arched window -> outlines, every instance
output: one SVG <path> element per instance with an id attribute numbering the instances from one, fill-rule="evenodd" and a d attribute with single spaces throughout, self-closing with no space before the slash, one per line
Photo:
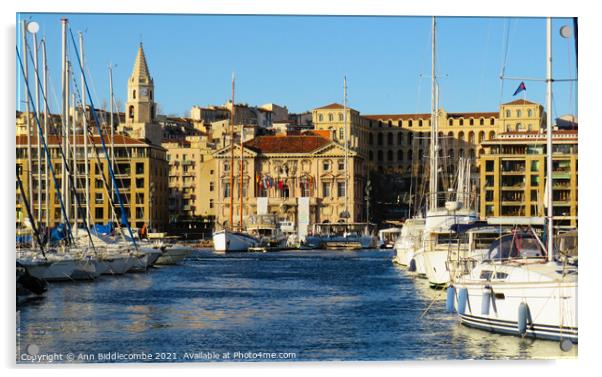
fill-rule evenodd
<path id="1" fill-rule="evenodd" d="M 462 126 L 464 125 L 464 120 L 462 117 L 459 121 L 459 125 Z"/>
<path id="2" fill-rule="evenodd" d="M 319 114 L 318 118 L 321 123 L 323 120 L 323 115 L 321 114 Z"/>
<path id="3" fill-rule="evenodd" d="M 401 162 L 402 160 L 403 162 L 403 152 L 401 149 L 397 151 L 397 160 Z"/>
<path id="4" fill-rule="evenodd" d="M 132 95 L 134 100 L 135 98 L 136 100 L 136 90 L 134 89 Z"/>
<path id="5" fill-rule="evenodd" d="M 393 143 L 393 135 L 390 131 L 387 135 L 387 145 L 392 145 Z"/>
<path id="6" fill-rule="evenodd" d="M 463 142 L 464 140 L 464 132 L 462 131 L 461 130 L 458 134 L 458 138 L 460 142 Z"/>
<path id="7" fill-rule="evenodd" d="M 510 110 L 506 110 L 506 118 L 510 118 L 511 116 L 511 112 Z"/>
<path id="8" fill-rule="evenodd" d="M 461 148 L 459 150 L 458 156 L 460 157 L 464 157 L 464 150 L 465 149 Z"/>
<path id="9" fill-rule="evenodd" d="M 470 150 L 470 158 L 473 159 L 476 157 L 475 154 L 475 150 L 476 149 L 472 148 Z"/>
<path id="10" fill-rule="evenodd" d="M 381 150 L 380 149 L 377 153 L 377 159 L 380 163 L 383 159 L 383 151 Z"/>
<path id="11" fill-rule="evenodd" d="M 388 122 L 388 126 L 391 127 L 392 127 L 392 122 L 390 119 Z"/>
<path id="12" fill-rule="evenodd" d="M 495 123 L 495 118 L 491 118 L 490 121 L 490 125 L 494 125 Z"/>
<path id="13" fill-rule="evenodd" d="M 489 138 L 487 139 L 492 140 L 495 138 L 495 133 L 494 131 L 490 131 L 489 134 Z"/>
<path id="14" fill-rule="evenodd" d="M 345 131 L 343 127 L 342 126 L 339 130 L 339 139 L 344 141 L 345 137 Z"/>
<path id="15" fill-rule="evenodd" d="M 522 112 L 520 109 L 516 111 L 517 116 L 519 119 L 522 115 Z"/>
<path id="16" fill-rule="evenodd" d="M 368 139 L 369 145 L 373 145 L 373 134 L 371 133 L 369 133 L 369 137 Z"/>
<path id="17" fill-rule="evenodd" d="M 398 132 L 397 135 L 397 144 L 400 145 L 402 144 L 402 132 Z"/>
<path id="18" fill-rule="evenodd" d="M 478 138 L 478 142 L 481 143 L 485 137 L 485 133 L 484 131 L 480 131 L 479 134 Z"/>
<path id="19" fill-rule="evenodd" d="M 452 159 L 454 158 L 454 151 L 453 149 L 449 149 L 448 154 L 451 160 Z"/>
<path id="20" fill-rule="evenodd" d="M 383 145 L 383 134 L 379 132 L 377 136 L 377 145 Z"/>
<path id="21" fill-rule="evenodd" d="M 407 143 L 408 145 L 412 145 L 413 139 L 413 133 L 411 132 L 409 132 L 407 136 Z"/>
<path id="22" fill-rule="evenodd" d="M 412 161 L 412 150 L 408 150 L 407 153 L 407 161 Z"/>
<path id="23" fill-rule="evenodd" d="M 135 106 L 131 105 L 130 104 L 128 114 L 129 118 L 134 118 L 134 107 Z"/>
<path id="24" fill-rule="evenodd" d="M 393 161 L 393 153 L 390 149 L 387 153 L 387 157 L 388 161 Z"/>
<path id="25" fill-rule="evenodd" d="M 533 111 L 530 109 L 529 108 L 527 114 L 528 112 L 528 117 L 532 117 L 533 115 Z"/>
<path id="26" fill-rule="evenodd" d="M 344 117 L 343 113 L 339 113 L 339 121 L 344 121 Z"/>
<path id="27" fill-rule="evenodd" d="M 154 119 L 156 115 L 155 112 L 155 106 L 154 103 L 151 107 L 151 118 Z"/>
<path id="28" fill-rule="evenodd" d="M 527 130 L 528 131 L 532 131 L 532 124 L 529 124 Z"/>
<path id="29" fill-rule="evenodd" d="M 413 124 L 412 120 L 409 120 L 408 123 L 408 127 L 412 127 L 413 125 Z"/>
<path id="30" fill-rule="evenodd" d="M 402 120 L 399 120 L 398 123 L 398 127 L 402 127 Z"/>
<path id="31" fill-rule="evenodd" d="M 450 125 L 448 126 L 453 126 L 453 119 L 449 119 L 448 124 Z"/>
<path id="32" fill-rule="evenodd" d="M 420 127 L 424 126 L 423 125 L 423 121 L 421 120 L 419 120 L 418 125 Z"/>
<path id="33" fill-rule="evenodd" d="M 330 122 L 332 122 L 334 119 L 334 117 L 332 113 L 329 113 L 328 117 Z"/>
<path id="34" fill-rule="evenodd" d="M 482 127 L 484 124 L 484 118 L 480 118 L 480 121 L 479 123 Z"/>
<path id="35" fill-rule="evenodd" d="M 150 93 L 150 99 L 153 100 L 153 92 L 151 89 L 149 93 Z"/>
<path id="36" fill-rule="evenodd" d="M 373 156 L 374 158 L 373 154 L 373 151 L 369 151 L 369 161 L 373 161 Z"/>
<path id="37" fill-rule="evenodd" d="M 471 131 L 469 132 L 468 141 L 469 143 L 474 144 L 475 140 L 475 135 L 473 131 Z"/>
<path id="38" fill-rule="evenodd" d="M 469 123 L 469 125 L 472 125 L 470 126 L 474 125 L 474 119 L 472 118 L 470 118 Z"/>

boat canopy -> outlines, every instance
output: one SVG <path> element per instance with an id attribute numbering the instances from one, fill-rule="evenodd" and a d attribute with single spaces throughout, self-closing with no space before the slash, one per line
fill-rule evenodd
<path id="1" fill-rule="evenodd" d="M 488 252 L 489 260 L 506 260 L 513 259 L 536 258 L 546 258 L 546 253 L 541 242 L 536 236 L 530 233 L 517 232 L 505 235 L 499 238 L 492 243 Z"/>

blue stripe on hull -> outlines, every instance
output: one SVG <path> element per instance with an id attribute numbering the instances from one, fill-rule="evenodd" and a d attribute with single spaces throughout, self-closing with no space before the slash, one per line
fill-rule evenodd
<path id="1" fill-rule="evenodd" d="M 517 322 L 493 319 L 474 316 L 464 314 L 460 316 L 460 322 L 465 326 L 502 334 L 508 334 L 517 336 L 521 336 L 518 331 L 518 327 Z M 547 325 L 541 325 L 535 324 L 528 326 L 526 336 L 531 338 L 553 340 L 569 339 L 575 343 L 579 342 L 577 328 L 571 327 L 562 327 Z"/>

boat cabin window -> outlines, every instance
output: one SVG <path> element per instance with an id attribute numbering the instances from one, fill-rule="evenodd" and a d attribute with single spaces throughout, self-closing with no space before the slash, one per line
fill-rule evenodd
<path id="1" fill-rule="evenodd" d="M 499 233 L 475 233 L 473 237 L 474 237 L 474 248 L 477 249 L 488 249 L 492 244 L 499 236 Z"/>
<path id="2" fill-rule="evenodd" d="M 509 235 L 505 235 L 493 242 L 489 250 L 489 260 L 496 260 L 519 259 L 526 258 L 542 258 L 546 257 L 546 254 L 539 242 L 532 234 L 510 234 Z"/>

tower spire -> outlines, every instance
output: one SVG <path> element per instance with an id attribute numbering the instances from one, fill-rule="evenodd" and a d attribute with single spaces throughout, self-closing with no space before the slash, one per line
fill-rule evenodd
<path id="1" fill-rule="evenodd" d="M 152 78 L 151 78 L 146 59 L 144 52 L 143 45 L 142 41 L 140 41 L 138 52 L 136 58 L 133 69 L 130 79 L 132 82 L 148 84 L 152 83 Z"/>

